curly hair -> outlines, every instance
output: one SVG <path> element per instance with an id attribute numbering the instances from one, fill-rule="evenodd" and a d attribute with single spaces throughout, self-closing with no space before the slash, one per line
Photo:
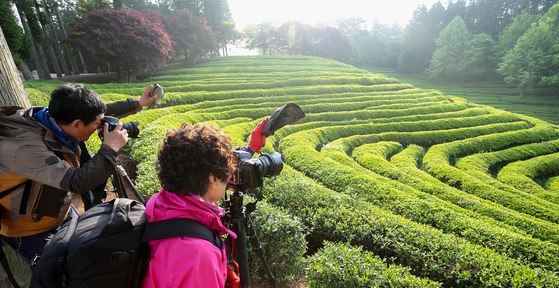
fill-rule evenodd
<path id="1" fill-rule="evenodd" d="M 234 157 L 231 149 L 232 145 L 229 136 L 224 134 L 217 126 L 208 125 L 183 123 L 181 127 L 168 131 L 163 143 L 160 147 L 156 164 L 159 179 L 163 188 L 171 193 L 188 195 L 195 194 L 203 196 L 209 188 L 209 178 L 210 174 L 223 181 L 227 181 L 233 171 L 234 163 Z"/>

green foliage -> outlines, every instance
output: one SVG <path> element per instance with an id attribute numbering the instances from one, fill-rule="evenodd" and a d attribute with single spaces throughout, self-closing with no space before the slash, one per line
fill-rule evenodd
<path id="1" fill-rule="evenodd" d="M 269 266 L 273 275 L 279 279 L 290 281 L 298 280 L 301 273 L 305 265 L 303 256 L 307 249 L 305 237 L 307 233 L 301 222 L 296 216 L 292 216 L 281 209 L 260 201 L 257 209 L 251 216 L 252 221 L 257 228 L 257 235 L 260 241 L 265 244 L 262 247 L 265 253 L 264 255 L 266 262 Z M 265 275 L 263 264 L 258 261 L 254 251 L 250 250 L 251 271 L 253 271 L 253 277 L 259 277 L 259 275 Z M 252 244 L 246 243 L 248 248 Z"/>
<path id="2" fill-rule="evenodd" d="M 23 60 L 31 56 L 31 43 L 28 35 L 25 35 L 20 27 L 17 25 L 15 16 L 12 11 L 8 1 L 3 1 L 0 4 L 0 15 L 4 15 L 0 19 L 0 27 L 2 31 L 4 38 L 9 48 L 13 58 L 16 65 L 20 65 Z"/>
<path id="3" fill-rule="evenodd" d="M 361 246 L 353 247 L 347 244 L 326 242 L 324 247 L 309 258 L 310 267 L 307 273 L 307 278 L 309 282 L 309 287 L 441 287 L 439 283 L 433 282 L 426 279 L 421 279 L 414 276 L 405 268 L 398 265 L 387 265 L 384 261 L 374 254 L 363 250 Z"/>
<path id="4" fill-rule="evenodd" d="M 356 199 L 352 196 L 333 192 L 289 167 L 285 167 L 271 189 L 265 191 L 269 203 L 284 207 L 294 214 L 299 215 L 305 224 L 313 228 L 308 238 L 311 245 L 319 245 L 325 240 L 359 245 L 379 256 L 397 264 L 410 267 L 412 274 L 439 282 L 448 287 L 471 287 L 506 286 L 521 287 L 557 285 L 559 280 L 553 274 L 537 269 L 533 270 L 491 250 L 465 241 L 461 238 L 443 233 L 426 225 L 421 225 L 385 211 L 370 203 Z"/>
<path id="5" fill-rule="evenodd" d="M 556 20 L 559 14 L 559 4 L 556 4 L 543 16 L 537 24 L 532 26 L 528 31 L 519 38 L 514 48 L 504 56 L 503 61 L 499 66 L 498 72 L 505 76 L 505 80 L 509 83 L 517 84 L 520 89 L 531 88 L 540 85 L 555 85 L 559 84 L 559 77 L 557 73 L 559 65 L 559 60 L 557 57 L 559 46 L 559 33 L 557 32 L 559 24 Z"/>
<path id="6" fill-rule="evenodd" d="M 94 10 L 86 14 L 85 17 L 71 26 L 71 34 L 68 39 L 72 46 L 92 55 L 96 55 L 96 60 L 99 65 L 110 62 L 122 82 L 132 82 L 138 73 L 162 67 L 173 55 L 171 40 L 161 21 L 157 16 L 147 12 L 142 13 L 132 9 L 119 9 L 105 8 L 98 10 Z"/>
<path id="7" fill-rule="evenodd" d="M 442 78 L 459 76 L 466 72 L 465 55 L 468 50 L 468 42 L 472 39 L 472 37 L 461 17 L 457 16 L 440 32 L 435 42 L 436 46 L 428 71 L 432 77 Z"/>
<path id="8" fill-rule="evenodd" d="M 558 193 L 559 189 L 559 176 L 554 176 L 556 177 L 551 177 L 546 181 L 545 186 L 546 189 L 554 193 Z"/>
<path id="9" fill-rule="evenodd" d="M 467 74 L 473 76 L 475 82 L 480 77 L 493 75 L 497 65 L 494 54 L 496 43 L 488 34 L 475 34 L 469 42 L 466 52 L 464 56 L 465 67 L 464 69 Z"/>
<path id="10" fill-rule="evenodd" d="M 267 137 L 263 152 L 279 151 L 284 157 L 284 169 L 280 175 L 266 180 L 263 190 L 264 197 L 253 214 L 255 228 L 266 251 L 266 258 L 281 284 L 298 278 L 306 269 L 309 285 L 315 287 L 370 287 L 554 287 L 559 285 L 557 276 L 559 252 L 559 205 L 554 203 L 558 171 L 555 157 L 559 150 L 557 127 L 537 119 L 475 104 L 463 98 L 446 95 L 440 91 L 420 89 L 397 79 L 367 72 L 339 62 L 315 57 L 220 57 L 205 61 L 192 68 L 169 68 L 157 72 L 143 83 L 87 85 L 108 101 L 137 97 L 146 85 L 155 82 L 162 84 L 166 92 L 163 105 L 126 117 L 122 121 L 140 121 L 140 138 L 131 140 L 125 149 L 138 164 L 134 183 L 146 198 L 160 190 L 156 167 L 158 148 L 168 130 L 178 127 L 184 122 L 215 124 L 230 137 L 234 147 L 245 146 L 255 125 L 289 101 L 299 104 L 306 113 L 305 118 L 284 127 Z M 41 103 L 59 83 L 43 81 L 28 81 L 25 88 Z M 519 176 L 513 184 L 497 178 L 514 172 L 539 186 L 528 186 Z M 258 278 L 260 265 L 250 256 L 252 278 Z M 99 138 L 93 135 L 86 145 L 94 152 L 100 144 Z M 502 93 L 501 87 L 491 93 Z"/>
<path id="11" fill-rule="evenodd" d="M 533 23 L 538 22 L 539 16 L 535 15 L 524 12 L 514 18 L 512 23 L 503 30 L 499 37 L 498 51 L 497 54 L 498 59 L 502 59 L 506 55 L 508 51 L 512 50 L 515 46 L 518 40 L 525 32 L 529 30 Z"/>
<path id="12" fill-rule="evenodd" d="M 550 192 L 544 189 L 540 184 L 536 183 L 537 179 L 543 179 L 542 182 L 545 183 L 547 178 L 551 176 L 559 175 L 559 153 L 555 153 L 536 157 L 523 161 L 517 161 L 509 164 L 502 168 L 497 176 L 500 181 L 521 190 L 553 203 L 559 204 L 559 195 L 556 193 Z"/>

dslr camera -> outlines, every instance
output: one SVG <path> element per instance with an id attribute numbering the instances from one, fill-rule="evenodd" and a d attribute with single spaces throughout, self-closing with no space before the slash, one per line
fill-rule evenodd
<path id="1" fill-rule="evenodd" d="M 256 158 L 251 158 L 251 154 L 245 151 L 233 151 L 238 163 L 234 170 L 233 174 L 228 181 L 228 189 L 234 191 L 240 191 L 253 188 L 261 187 L 263 184 L 263 177 L 278 176 L 283 168 L 283 162 L 280 153 L 276 152 L 262 154 L 262 155 Z"/>
<path id="2" fill-rule="evenodd" d="M 138 121 L 132 121 L 134 122 L 123 123 L 122 128 L 123 129 L 127 131 L 129 137 L 133 138 L 137 138 L 140 132 L 138 127 L 139 123 Z M 119 119 L 115 117 L 109 116 L 104 116 L 101 120 L 101 126 L 104 126 L 105 123 L 108 123 L 108 128 L 109 132 L 113 131 L 116 126 L 119 122 Z M 99 129 L 99 135 L 102 139 L 102 129 Z"/>

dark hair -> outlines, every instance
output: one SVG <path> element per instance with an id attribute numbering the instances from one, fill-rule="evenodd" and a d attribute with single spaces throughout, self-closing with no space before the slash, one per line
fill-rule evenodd
<path id="1" fill-rule="evenodd" d="M 102 98 L 96 93 L 79 84 L 74 85 L 70 84 L 63 84 L 52 92 L 49 104 L 49 113 L 59 124 L 67 124 L 79 119 L 86 125 L 97 119 L 98 115 L 106 111 L 106 105 Z"/>
<path id="2" fill-rule="evenodd" d="M 230 137 L 222 133 L 217 126 L 197 124 L 194 126 L 188 123 L 183 123 L 181 127 L 168 131 L 163 143 L 160 147 L 156 167 L 159 179 L 163 188 L 171 193 L 188 195 L 195 194 L 202 196 L 205 194 L 209 186 L 209 178 L 210 174 L 223 181 L 227 181 L 233 170 L 234 160 L 233 154 L 231 150 L 231 144 Z"/>

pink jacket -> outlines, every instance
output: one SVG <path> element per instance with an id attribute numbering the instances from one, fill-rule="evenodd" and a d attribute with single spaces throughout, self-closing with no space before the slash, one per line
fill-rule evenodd
<path id="1" fill-rule="evenodd" d="M 207 240 L 193 237 L 181 237 L 152 241 L 150 241 L 151 253 L 151 260 L 142 287 L 196 287 L 217 287 L 221 288 L 225 286 L 227 275 L 227 262 L 225 249 L 219 249 Z M 146 205 L 146 215 L 149 222 L 174 218 L 191 218 L 204 224 L 211 229 L 225 232 L 236 238 L 235 234 L 224 227 L 219 217 L 201 202 L 191 196 L 178 195 L 162 189 L 159 193 L 153 195 Z"/>

